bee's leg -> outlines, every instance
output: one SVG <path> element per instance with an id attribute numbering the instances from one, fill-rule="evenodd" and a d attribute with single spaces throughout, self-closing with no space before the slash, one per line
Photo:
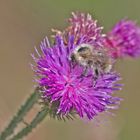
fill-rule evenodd
<path id="1" fill-rule="evenodd" d="M 89 67 L 84 67 L 84 69 L 82 73 L 79 77 L 82 78 L 80 77 L 86 76 L 88 68 Z"/>
<path id="2" fill-rule="evenodd" d="M 83 72 L 82 75 L 85 76 L 86 76 L 88 68 L 89 67 L 85 67 Z"/>
<path id="3" fill-rule="evenodd" d="M 96 68 L 94 68 L 93 75 L 93 85 L 95 88 L 97 81 L 97 80 L 99 76 L 99 70 Z"/>

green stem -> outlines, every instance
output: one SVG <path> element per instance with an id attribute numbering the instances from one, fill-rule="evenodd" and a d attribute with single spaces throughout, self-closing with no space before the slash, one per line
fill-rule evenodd
<path id="1" fill-rule="evenodd" d="M 24 128 L 14 136 L 12 136 L 14 137 L 9 140 L 18 140 L 24 137 L 25 136 L 26 136 L 31 132 L 32 132 L 33 129 L 45 118 L 48 113 L 48 109 L 45 109 L 39 112 L 38 113 L 33 120 L 28 126 Z"/>
<path id="2" fill-rule="evenodd" d="M 0 140 L 4 140 L 13 133 L 15 128 L 16 128 L 17 124 L 20 123 L 23 119 L 23 117 L 27 114 L 34 104 L 38 101 L 39 97 L 39 92 L 37 87 L 36 89 L 30 96 L 26 101 L 21 107 L 18 111 L 17 113 L 10 122 L 9 124 L 0 135 Z"/>

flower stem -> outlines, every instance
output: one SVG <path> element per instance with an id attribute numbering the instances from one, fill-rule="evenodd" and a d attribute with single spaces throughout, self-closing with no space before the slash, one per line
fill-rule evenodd
<path id="1" fill-rule="evenodd" d="M 39 100 L 39 95 L 40 97 L 39 93 L 39 89 L 37 87 L 35 90 L 26 101 L 21 107 L 18 111 L 17 113 L 10 122 L 9 124 L 0 135 L 0 140 L 6 140 L 7 137 L 11 135 L 14 131 L 14 130 L 17 126 L 23 119 L 23 118 L 30 110 L 35 103 Z"/>
<path id="2" fill-rule="evenodd" d="M 18 140 L 24 137 L 25 136 L 27 136 L 33 129 L 34 128 L 45 118 L 48 113 L 48 109 L 43 109 L 42 111 L 38 112 L 34 119 L 33 120 L 29 125 L 24 128 L 14 136 L 12 136 L 14 137 L 9 140 Z"/>

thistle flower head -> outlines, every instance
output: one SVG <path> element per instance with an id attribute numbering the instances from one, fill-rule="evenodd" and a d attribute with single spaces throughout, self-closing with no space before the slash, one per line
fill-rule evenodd
<path id="1" fill-rule="evenodd" d="M 130 20 L 128 20 L 124 19 L 117 23 L 111 31 L 107 34 L 106 41 L 106 45 L 109 49 L 114 58 L 126 57 L 128 56 L 131 57 L 136 57 L 140 56 L 140 29 L 136 24 L 136 23 Z"/>
<path id="2" fill-rule="evenodd" d="M 97 24 L 97 20 L 94 20 L 90 14 L 86 14 L 77 12 L 76 13 L 72 13 L 72 17 L 67 21 L 69 21 L 69 25 L 67 29 L 65 31 L 65 35 L 73 35 L 75 38 L 75 42 L 73 43 L 78 44 L 79 44 L 79 40 L 83 43 L 87 43 L 97 47 L 103 45 L 103 42 L 104 34 L 101 34 L 103 27 L 98 26 Z"/>
<path id="3" fill-rule="evenodd" d="M 36 65 L 34 69 L 35 72 L 38 77 L 37 81 L 39 85 L 42 89 L 42 98 L 47 101 L 49 101 L 49 105 L 56 103 L 55 110 L 56 108 L 56 113 L 62 116 L 66 116 L 68 114 L 73 111 L 81 117 L 81 118 L 86 117 L 90 120 L 100 113 L 108 110 L 117 108 L 120 101 L 120 98 L 112 96 L 113 92 L 120 89 L 120 85 L 115 83 L 120 79 L 116 73 L 112 72 L 105 74 L 101 75 L 96 82 L 95 87 L 93 84 L 93 77 L 91 68 L 88 70 L 87 75 L 81 76 L 84 70 L 83 66 L 77 64 L 73 66 L 70 59 L 69 59 L 73 49 L 77 47 L 77 44 L 75 44 L 75 39 L 78 37 L 69 35 L 67 44 L 66 45 L 61 35 L 57 35 L 55 38 L 55 45 L 50 45 L 47 38 L 42 41 L 40 47 L 42 52 L 40 55 L 36 49 L 38 57 L 33 57 L 35 61 Z M 79 42 L 80 41 L 84 38 L 79 38 Z M 82 37 L 82 33 L 81 36 Z"/>

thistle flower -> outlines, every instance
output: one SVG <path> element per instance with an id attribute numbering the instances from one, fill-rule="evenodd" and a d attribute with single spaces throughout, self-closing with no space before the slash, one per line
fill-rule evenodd
<path id="1" fill-rule="evenodd" d="M 128 57 L 135 57 L 133 58 L 140 56 L 140 29 L 136 24 L 136 23 L 130 20 L 123 19 L 115 25 L 113 29 L 107 34 L 106 41 L 105 40 L 106 47 L 108 47 L 111 53 L 114 58 Z"/>
<path id="2" fill-rule="evenodd" d="M 86 117 L 89 119 L 91 119 L 102 112 L 107 111 L 110 109 L 116 109 L 120 101 L 120 98 L 111 96 L 115 90 L 120 90 L 120 85 L 115 83 L 120 79 L 116 73 L 112 72 L 103 75 L 99 77 L 94 87 L 92 82 L 93 78 L 91 70 L 88 71 L 86 76 L 81 76 L 84 69 L 84 67 L 77 64 L 73 66 L 69 58 L 71 53 L 76 46 L 75 41 L 75 36 L 69 36 L 67 45 L 64 42 L 62 36 L 58 35 L 55 38 L 55 44 L 50 46 L 48 39 L 46 38 L 42 41 L 40 47 L 42 52 L 40 55 L 37 50 L 38 58 L 33 55 L 36 65 L 34 71 L 38 77 L 37 81 L 39 85 L 42 89 L 42 98 L 49 103 L 50 107 L 54 103 L 55 105 L 56 113 L 62 116 L 66 116 L 68 114 L 73 111 L 81 117 L 81 118 Z M 79 38 L 80 42 L 82 39 Z"/>
<path id="3" fill-rule="evenodd" d="M 105 35 L 103 34 L 101 34 L 103 27 L 98 26 L 97 24 L 97 20 L 92 19 L 92 16 L 90 14 L 86 14 L 77 12 L 75 14 L 73 11 L 72 16 L 72 17 L 68 19 L 70 20 L 68 20 L 69 24 L 68 28 L 64 31 L 64 35 L 66 38 L 66 43 L 67 41 L 67 36 L 72 35 L 75 37 L 75 42 L 73 43 L 78 44 L 80 39 L 81 43 L 87 43 L 97 47 L 99 46 L 103 46 L 103 39 Z"/>

